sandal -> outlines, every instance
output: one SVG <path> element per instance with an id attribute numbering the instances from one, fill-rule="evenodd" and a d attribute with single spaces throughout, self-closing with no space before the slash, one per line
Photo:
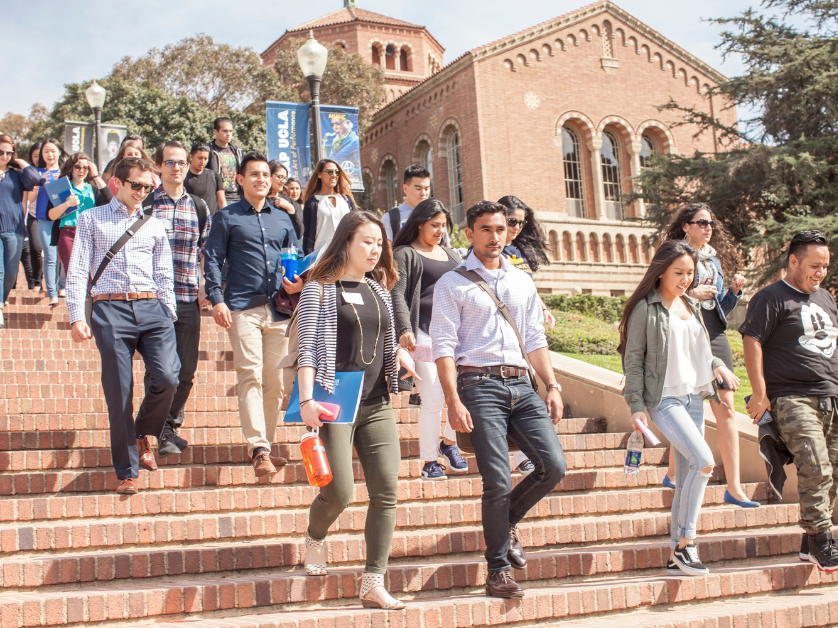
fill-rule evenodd
<path id="1" fill-rule="evenodd" d="M 361 603 L 364 608 L 375 608 L 387 610 L 399 610 L 405 608 L 405 604 L 394 598 L 388 593 L 384 587 L 384 575 L 374 573 L 364 572 L 360 594 Z"/>
<path id="2" fill-rule="evenodd" d="M 318 541 L 306 534 L 305 541 L 306 550 L 305 561 L 305 567 L 306 575 L 313 576 L 325 576 L 327 573 L 327 553 L 325 545 L 325 539 Z"/>

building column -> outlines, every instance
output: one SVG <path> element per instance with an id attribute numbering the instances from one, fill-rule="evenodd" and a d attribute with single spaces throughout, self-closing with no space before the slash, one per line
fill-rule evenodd
<path id="1" fill-rule="evenodd" d="M 630 155 L 631 172 L 632 180 L 632 191 L 636 193 L 638 184 L 636 178 L 640 173 L 640 152 L 643 144 L 639 141 L 633 141 L 627 144 L 627 149 Z M 636 201 L 637 216 L 643 218 L 646 213 L 644 200 L 638 198 Z"/>
<path id="2" fill-rule="evenodd" d="M 594 200 L 596 219 L 603 220 L 607 218 L 605 214 L 605 203 L 603 183 L 602 179 L 601 156 L 600 152 L 602 144 L 602 138 L 590 138 L 588 141 L 588 147 L 592 155 L 591 163 L 594 185 Z"/>

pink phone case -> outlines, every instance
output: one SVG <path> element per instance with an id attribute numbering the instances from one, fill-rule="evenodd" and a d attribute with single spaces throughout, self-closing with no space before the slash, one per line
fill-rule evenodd
<path id="1" fill-rule="evenodd" d="M 340 407 L 336 404 L 329 403 L 325 402 L 319 402 L 319 405 L 328 411 L 332 413 L 332 416 L 321 414 L 319 417 L 321 421 L 335 421 L 338 417 L 340 413 Z"/>

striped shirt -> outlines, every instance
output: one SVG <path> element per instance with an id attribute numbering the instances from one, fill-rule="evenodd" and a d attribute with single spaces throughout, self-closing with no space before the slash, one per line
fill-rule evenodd
<path id="1" fill-rule="evenodd" d="M 200 269 L 199 265 L 203 258 L 205 246 L 211 227 L 211 217 L 208 209 L 203 233 L 199 234 L 199 221 L 197 212 L 192 199 L 185 189 L 179 199 L 175 200 L 167 194 L 162 185 L 154 191 L 153 216 L 162 222 L 166 230 L 173 256 L 174 278 L 174 291 L 178 301 L 190 303 L 197 299 L 200 282 Z"/>
<path id="2" fill-rule="evenodd" d="M 176 302 L 173 287 L 174 281 L 172 255 L 164 224 L 152 217 L 125 245 L 108 265 L 92 290 L 91 295 L 137 292 L 155 292 L 176 320 Z M 67 277 L 67 301 L 71 323 L 85 320 L 85 303 L 88 284 L 111 247 L 141 215 L 141 209 L 132 213 L 115 197 L 109 204 L 86 210 L 79 215 Z"/>
<path id="3" fill-rule="evenodd" d="M 320 284 L 316 281 L 308 281 L 303 289 L 296 314 L 298 327 L 299 347 L 298 367 L 312 367 L 316 369 L 315 381 L 331 394 L 335 387 L 335 377 L 337 321 L 337 289 L 334 283 Z M 396 341 L 392 306 L 390 294 L 377 283 L 367 277 L 366 281 L 379 298 L 386 304 L 390 320 L 390 325 L 385 334 L 384 346 L 393 348 L 384 355 L 384 371 L 389 379 L 389 386 L 391 394 L 398 394 L 399 383 L 395 355 L 399 347 Z"/>
<path id="4" fill-rule="evenodd" d="M 513 330 L 488 295 L 470 280 L 450 270 L 435 285 L 433 314 L 429 333 L 433 340 L 433 359 L 452 357 L 457 365 L 478 367 L 508 365 L 526 368 L 527 364 Z M 467 270 L 475 270 L 506 306 L 513 319 L 517 323 L 527 354 L 547 346 L 541 304 L 532 278 L 514 266 L 501 254 L 501 269 L 489 272 L 472 251 L 463 264 Z"/>

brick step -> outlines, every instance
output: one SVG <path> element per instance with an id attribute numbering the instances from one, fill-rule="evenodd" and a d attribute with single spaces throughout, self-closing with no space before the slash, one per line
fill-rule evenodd
<path id="1" fill-rule="evenodd" d="M 154 545 L 192 542 L 229 541 L 269 537 L 302 535 L 307 531 L 309 501 L 296 501 L 298 494 L 291 490 L 276 489 L 264 495 L 259 495 L 261 507 L 250 511 L 237 510 L 251 497 L 223 490 L 205 492 L 189 502 L 171 493 L 149 498 L 150 493 L 99 499 L 64 501 L 59 505 L 68 509 L 67 519 L 85 517 L 81 520 L 57 524 L 63 510 L 57 505 L 50 511 L 50 502 L 38 504 L 33 516 L 41 520 L 47 512 L 50 519 L 40 524 L 16 523 L 0 525 L 0 552 L 6 553 Z M 659 488 L 562 495 L 554 493 L 543 499 L 528 515 L 530 521 L 541 520 L 572 529 L 581 518 L 599 516 L 589 524 L 591 535 L 600 520 L 613 516 L 620 525 L 627 517 L 641 513 L 651 521 L 658 513 L 668 519 L 672 492 Z M 398 504 L 396 508 L 396 529 L 418 528 L 423 539 L 434 531 L 443 534 L 452 526 L 481 525 L 480 501 L 450 498 L 429 503 L 418 501 Z M 707 486 L 698 529 L 708 531 L 737 527 L 777 525 L 797 521 L 797 504 L 768 504 L 752 510 L 723 505 L 724 486 Z M 366 503 L 347 507 L 331 529 L 341 533 L 363 532 L 367 508 Z M 747 495 L 765 495 L 765 485 L 742 485 Z M 668 527 L 657 528 L 656 535 L 667 533 Z"/>
<path id="2" fill-rule="evenodd" d="M 10 589 L 28 589 L 45 586 L 131 579 L 179 576 L 185 574 L 201 575 L 294 567 L 304 564 L 305 553 L 301 538 L 281 542 L 203 546 L 178 546 L 139 552 L 69 554 L 4 561 L 0 587 Z M 525 571 L 516 571 L 515 575 L 525 581 L 556 577 L 588 576 L 640 569 L 657 569 L 665 567 L 669 552 L 668 539 L 647 537 L 624 539 L 602 539 L 594 543 L 557 545 L 555 533 L 549 540 L 547 532 L 556 532 L 553 524 L 523 522 L 519 527 L 519 533 L 527 551 L 529 565 Z M 415 563 L 420 556 L 470 565 L 466 570 L 456 570 L 470 580 L 477 576 L 485 548 L 480 527 L 462 527 L 417 540 L 415 535 L 397 532 L 393 541 L 390 565 L 412 568 L 418 563 L 424 569 L 430 566 L 429 562 Z M 698 544 L 701 560 L 708 564 L 723 561 L 794 554 L 798 552 L 801 530 L 793 525 L 780 528 L 725 530 L 701 537 Z M 331 574 L 327 580 L 319 580 L 325 593 L 335 589 L 328 579 L 340 578 L 339 570 L 362 564 L 365 548 L 361 538 L 330 534 L 328 547 Z M 473 581 L 451 581 L 448 586 L 477 586 Z M 296 570 L 285 574 L 296 577 L 302 575 Z"/>
<path id="3" fill-rule="evenodd" d="M 158 618 L 164 622 L 190 614 L 189 626 L 220 626 L 214 619 L 225 613 L 238 618 L 233 625 L 242 626 L 240 619 L 249 609 L 275 612 L 271 616 L 260 615 L 254 626 L 288 626 L 296 620 L 311 626 L 335 626 L 338 614 L 342 624 L 352 628 L 375 626 L 407 625 L 411 618 L 435 619 L 432 625 L 460 626 L 511 624 L 540 619 L 579 618 L 618 610 L 658 608 L 700 600 L 722 600 L 732 596 L 790 591 L 804 587 L 813 590 L 838 583 L 838 574 L 825 574 L 798 561 L 769 558 L 717 568 L 708 575 L 695 578 L 647 574 L 562 583 L 554 578 L 531 583 L 523 600 L 499 600 L 481 596 L 484 578 L 478 575 L 473 586 L 451 588 L 452 595 L 439 598 L 436 578 L 455 581 L 456 565 L 439 565 L 437 570 L 417 566 L 411 574 L 403 574 L 415 589 L 413 595 L 402 593 L 400 597 L 411 600 L 407 609 L 400 611 L 358 609 L 359 569 L 329 580 L 337 585 L 335 605 L 325 601 L 296 603 L 300 610 L 285 610 L 295 598 L 302 600 L 309 587 L 320 588 L 316 579 L 299 577 L 299 585 L 293 590 L 284 574 L 189 581 L 181 579 L 172 584 L 135 583 L 130 587 L 116 586 L 57 593 L 9 593 L 0 598 L 0 610 L 5 626 L 40 626 L 77 623 L 111 625 L 125 619 Z M 400 589 L 395 577 L 400 571 L 397 567 L 388 574 L 390 589 Z M 425 579 L 432 576 L 433 584 Z"/>
<path id="4" fill-rule="evenodd" d="M 97 348 L 79 348 L 73 345 L 68 345 L 69 339 L 56 339 L 44 347 L 30 346 L 35 343 L 20 340 L 0 347 L 4 375 L 0 382 L 8 384 L 15 383 L 22 384 L 28 381 L 25 376 L 34 373 L 65 374 L 68 366 L 74 369 L 96 373 L 102 369 L 100 355 Z M 233 371 L 233 357 L 229 347 L 216 342 L 202 341 L 199 345 L 199 364 L 203 367 L 199 370 L 216 370 Z M 144 372 L 143 360 L 139 353 L 135 353 L 132 365 L 135 371 Z M 13 374 L 18 374 L 17 378 L 12 377 Z"/>

